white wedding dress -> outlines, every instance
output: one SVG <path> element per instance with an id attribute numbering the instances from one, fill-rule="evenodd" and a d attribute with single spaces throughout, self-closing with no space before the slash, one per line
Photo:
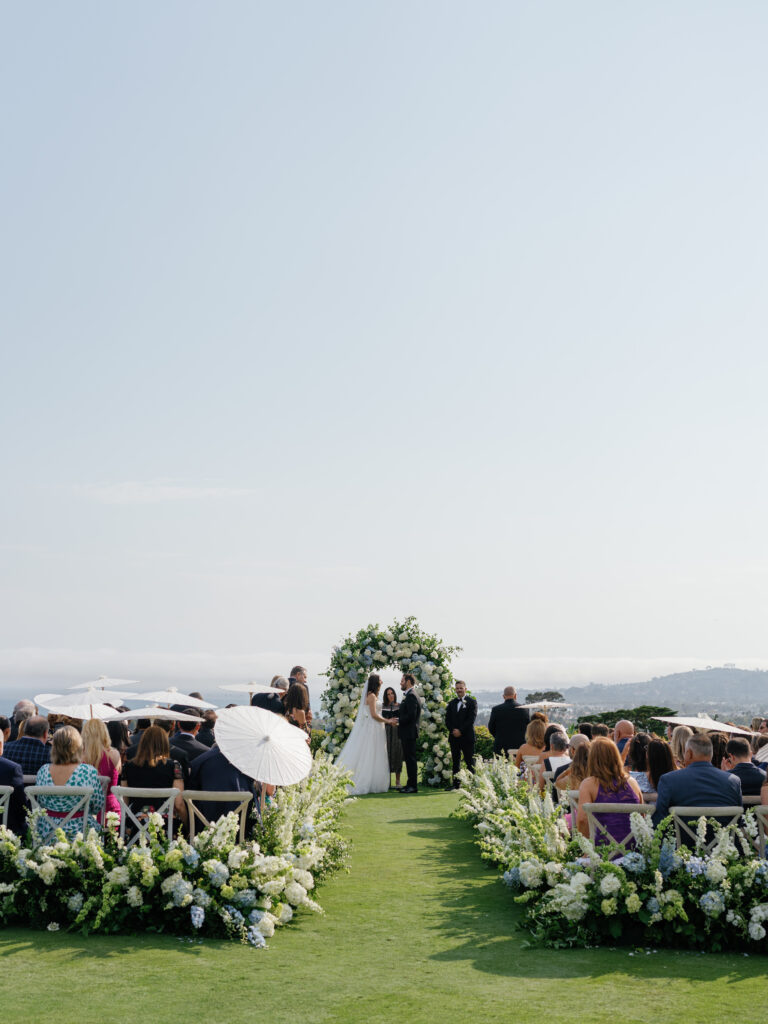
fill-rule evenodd
<path id="1" fill-rule="evenodd" d="M 387 726 L 371 717 L 368 707 L 363 697 L 352 729 L 337 759 L 337 764 L 353 772 L 353 777 L 349 795 L 358 795 L 387 792 L 391 781 L 385 731 Z M 376 712 L 380 714 L 381 704 L 376 702 Z"/>

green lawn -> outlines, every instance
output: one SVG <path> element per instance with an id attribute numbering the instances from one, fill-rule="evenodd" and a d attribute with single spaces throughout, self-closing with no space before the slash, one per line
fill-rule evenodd
<path id="1" fill-rule="evenodd" d="M 478 857 L 469 824 L 447 818 L 456 801 L 454 794 L 425 792 L 415 796 L 391 794 L 363 798 L 349 808 L 345 825 L 353 842 L 352 873 L 335 877 L 318 892 L 326 916 L 305 915 L 276 934 L 265 952 L 213 941 L 191 944 L 171 938 L 83 938 L 66 934 L 8 930 L 0 938 L 3 1017 L 22 1024 L 112 1024 L 116 1022 L 175 1024 L 197 1019 L 207 1024 L 301 1022 L 495 1022 L 557 1024 L 577 1022 L 710 1024 L 723 1015 L 745 1024 L 764 1021 L 768 958 L 662 952 L 630 956 L 627 950 L 552 951 L 520 948 L 526 937 L 514 929 L 517 914 L 510 894 Z"/>

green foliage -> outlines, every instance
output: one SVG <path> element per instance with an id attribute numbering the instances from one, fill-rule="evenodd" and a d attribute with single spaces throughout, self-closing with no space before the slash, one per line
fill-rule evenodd
<path id="1" fill-rule="evenodd" d="M 563 702 L 565 697 L 559 691 L 549 690 L 542 691 L 534 691 L 528 694 L 526 698 L 526 704 L 544 701 Z"/>
<path id="2" fill-rule="evenodd" d="M 634 724 L 636 731 L 654 732 L 660 735 L 664 733 L 664 722 L 654 721 L 655 716 L 671 717 L 678 713 L 667 707 L 648 705 L 642 705 L 634 708 L 610 711 L 582 716 L 579 721 L 606 724 L 613 728 L 617 722 L 623 719 L 630 721 Z"/>
<path id="3" fill-rule="evenodd" d="M 312 728 L 310 740 L 310 749 L 313 756 L 322 748 L 323 741 L 327 735 L 326 731 L 324 729 L 316 728 Z"/>

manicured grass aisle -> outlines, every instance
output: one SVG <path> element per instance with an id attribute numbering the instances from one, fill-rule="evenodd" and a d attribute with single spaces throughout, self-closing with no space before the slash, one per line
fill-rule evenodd
<path id="1" fill-rule="evenodd" d="M 513 929 L 516 916 L 510 894 L 478 857 L 469 825 L 447 818 L 457 799 L 453 794 L 427 792 L 414 796 L 364 797 L 349 809 L 346 826 L 354 845 L 351 874 L 335 877 L 318 892 L 326 916 L 303 915 L 297 923 L 278 931 L 265 952 L 218 942 L 191 945 L 172 938 L 92 938 L 14 930 L 0 936 L 0 988 L 4 1018 L 22 1024 L 110 1024 L 114 1022 L 237 1024 L 248 1022 L 389 1022 L 457 1024 L 504 1021 L 513 1024 L 561 1024 L 577 1022 L 709 1024 L 720 1016 L 732 1016 L 742 1024 L 764 1021 L 767 958 L 660 952 L 630 956 L 627 950 L 551 951 L 520 948 L 526 937 Z"/>

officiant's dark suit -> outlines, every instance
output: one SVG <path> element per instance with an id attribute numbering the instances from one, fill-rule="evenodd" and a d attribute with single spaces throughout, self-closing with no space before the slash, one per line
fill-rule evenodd
<path id="1" fill-rule="evenodd" d="M 449 735 L 449 742 L 452 758 L 453 786 L 458 787 L 456 776 L 461 766 L 462 755 L 469 771 L 474 771 L 475 751 L 475 732 L 474 725 L 477 715 L 477 703 L 476 699 L 468 695 L 454 697 L 447 705 L 445 720 Z M 458 730 L 461 735 L 457 737 L 453 735 L 453 730 Z"/>
<path id="2" fill-rule="evenodd" d="M 398 733 L 402 746 L 407 775 L 407 784 L 403 792 L 417 792 L 417 749 L 421 711 L 421 704 L 412 687 L 405 694 L 400 703 L 398 714 Z"/>
<path id="3" fill-rule="evenodd" d="M 530 711 L 526 708 L 520 706 L 515 698 L 505 698 L 504 702 L 492 708 L 488 726 L 489 731 L 494 738 L 494 745 L 493 750 L 495 754 L 502 754 L 511 749 L 518 749 L 525 741 L 525 733 L 530 720 Z"/>

